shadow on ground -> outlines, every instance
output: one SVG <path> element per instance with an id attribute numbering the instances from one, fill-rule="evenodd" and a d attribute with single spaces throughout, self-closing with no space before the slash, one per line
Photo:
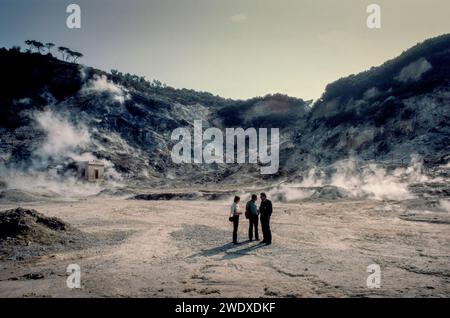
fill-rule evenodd
<path id="1" fill-rule="evenodd" d="M 259 244 L 249 245 L 252 241 L 245 241 L 240 244 L 236 245 L 232 243 L 228 243 L 221 246 L 216 247 L 209 249 L 203 250 L 188 257 L 189 258 L 193 258 L 201 256 L 205 257 L 209 257 L 223 253 L 225 254 L 223 259 L 232 259 L 247 255 L 252 251 L 253 251 L 266 246 L 265 244 L 257 243 Z"/>

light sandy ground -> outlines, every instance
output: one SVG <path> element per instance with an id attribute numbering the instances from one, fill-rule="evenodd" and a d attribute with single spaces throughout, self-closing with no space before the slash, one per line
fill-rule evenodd
<path id="1" fill-rule="evenodd" d="M 0 261 L 0 297 L 265 297 L 379 297 L 450 297 L 450 225 L 406 220 L 399 217 L 405 211 L 399 204 L 375 201 L 307 202 L 292 204 L 275 204 L 272 226 L 273 230 L 273 245 L 262 247 L 246 241 L 248 221 L 241 219 L 239 234 L 243 244 L 236 247 L 231 244 L 231 225 L 228 221 L 228 201 L 141 201 L 101 198 L 90 198 L 72 203 L 38 203 L 21 205 L 62 219 L 83 231 L 91 233 L 108 232 L 127 233 L 126 239 L 118 244 L 92 247 L 82 250 L 53 253 L 21 262 L 5 260 Z M 66 266 L 73 263 L 80 264 L 82 289 L 71 290 L 66 287 Z M 370 289 L 366 287 L 367 267 L 371 264 L 379 264 L 382 271 L 381 289 Z M 17 279 L 27 274 L 43 274 L 41 279 Z M 1 210 L 19 206 L 13 205 L 0 205 Z"/>

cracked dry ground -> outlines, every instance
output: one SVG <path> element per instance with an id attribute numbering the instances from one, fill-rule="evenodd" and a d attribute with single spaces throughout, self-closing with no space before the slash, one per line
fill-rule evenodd
<path id="1" fill-rule="evenodd" d="M 23 207 L 36 209 L 46 215 L 58 217 L 87 233 L 99 234 L 107 237 L 125 233 L 125 238 L 114 244 L 96 244 L 82 249 L 53 251 L 21 260 L 2 259 L 0 265 L 0 297 L 265 297 L 448 297 L 450 293 L 450 224 L 446 222 L 420 222 L 400 217 L 406 212 L 404 203 L 371 201 L 309 202 L 286 204 L 276 203 L 272 222 L 273 242 L 272 246 L 258 246 L 256 242 L 246 242 L 247 221 L 241 217 L 239 235 L 243 244 L 237 246 L 231 245 L 231 225 L 228 221 L 229 202 L 205 201 L 133 201 L 121 199 L 90 198 L 71 203 L 61 202 L 27 204 Z M 74 263 L 81 265 L 81 289 L 70 290 L 66 286 L 66 266 Z M 366 288 L 367 267 L 371 264 L 379 264 L 382 271 L 381 289 Z M 2 205 L 1 210 L 18 206 Z"/>

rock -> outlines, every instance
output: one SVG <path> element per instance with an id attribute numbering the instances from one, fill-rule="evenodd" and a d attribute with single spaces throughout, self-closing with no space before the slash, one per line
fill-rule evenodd
<path id="1" fill-rule="evenodd" d="M 70 226 L 57 218 L 51 217 L 47 217 L 35 210 L 24 209 L 20 207 L 18 208 L 0 212 L 0 239 L 5 239 L 8 237 L 15 237 L 19 236 L 26 237 L 30 237 L 44 234 L 44 232 L 53 231 L 65 231 L 70 228 Z M 32 240 L 26 240 L 24 241 L 27 245 L 31 244 Z"/>
<path id="2" fill-rule="evenodd" d="M 192 192 L 188 193 L 160 193 L 142 194 L 136 195 L 131 197 L 130 200 L 194 200 L 198 198 L 200 196 L 198 192 Z"/>
<path id="3" fill-rule="evenodd" d="M 41 255 L 52 251 L 82 246 L 87 240 L 87 236 L 67 223 L 55 217 L 48 217 L 32 209 L 25 209 L 21 207 L 0 212 L 0 255 L 2 254 L 17 260 L 22 260 L 32 256 Z"/>
<path id="4" fill-rule="evenodd" d="M 23 277 L 27 279 L 34 280 L 40 279 L 44 278 L 44 275 L 40 273 L 28 273 L 30 274 L 25 274 Z"/>

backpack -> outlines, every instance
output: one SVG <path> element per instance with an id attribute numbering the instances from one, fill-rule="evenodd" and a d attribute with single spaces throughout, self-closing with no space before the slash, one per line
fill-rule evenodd
<path id="1" fill-rule="evenodd" d="M 248 203 L 246 204 L 245 215 L 246 219 L 249 219 L 251 214 L 249 210 Z"/>

